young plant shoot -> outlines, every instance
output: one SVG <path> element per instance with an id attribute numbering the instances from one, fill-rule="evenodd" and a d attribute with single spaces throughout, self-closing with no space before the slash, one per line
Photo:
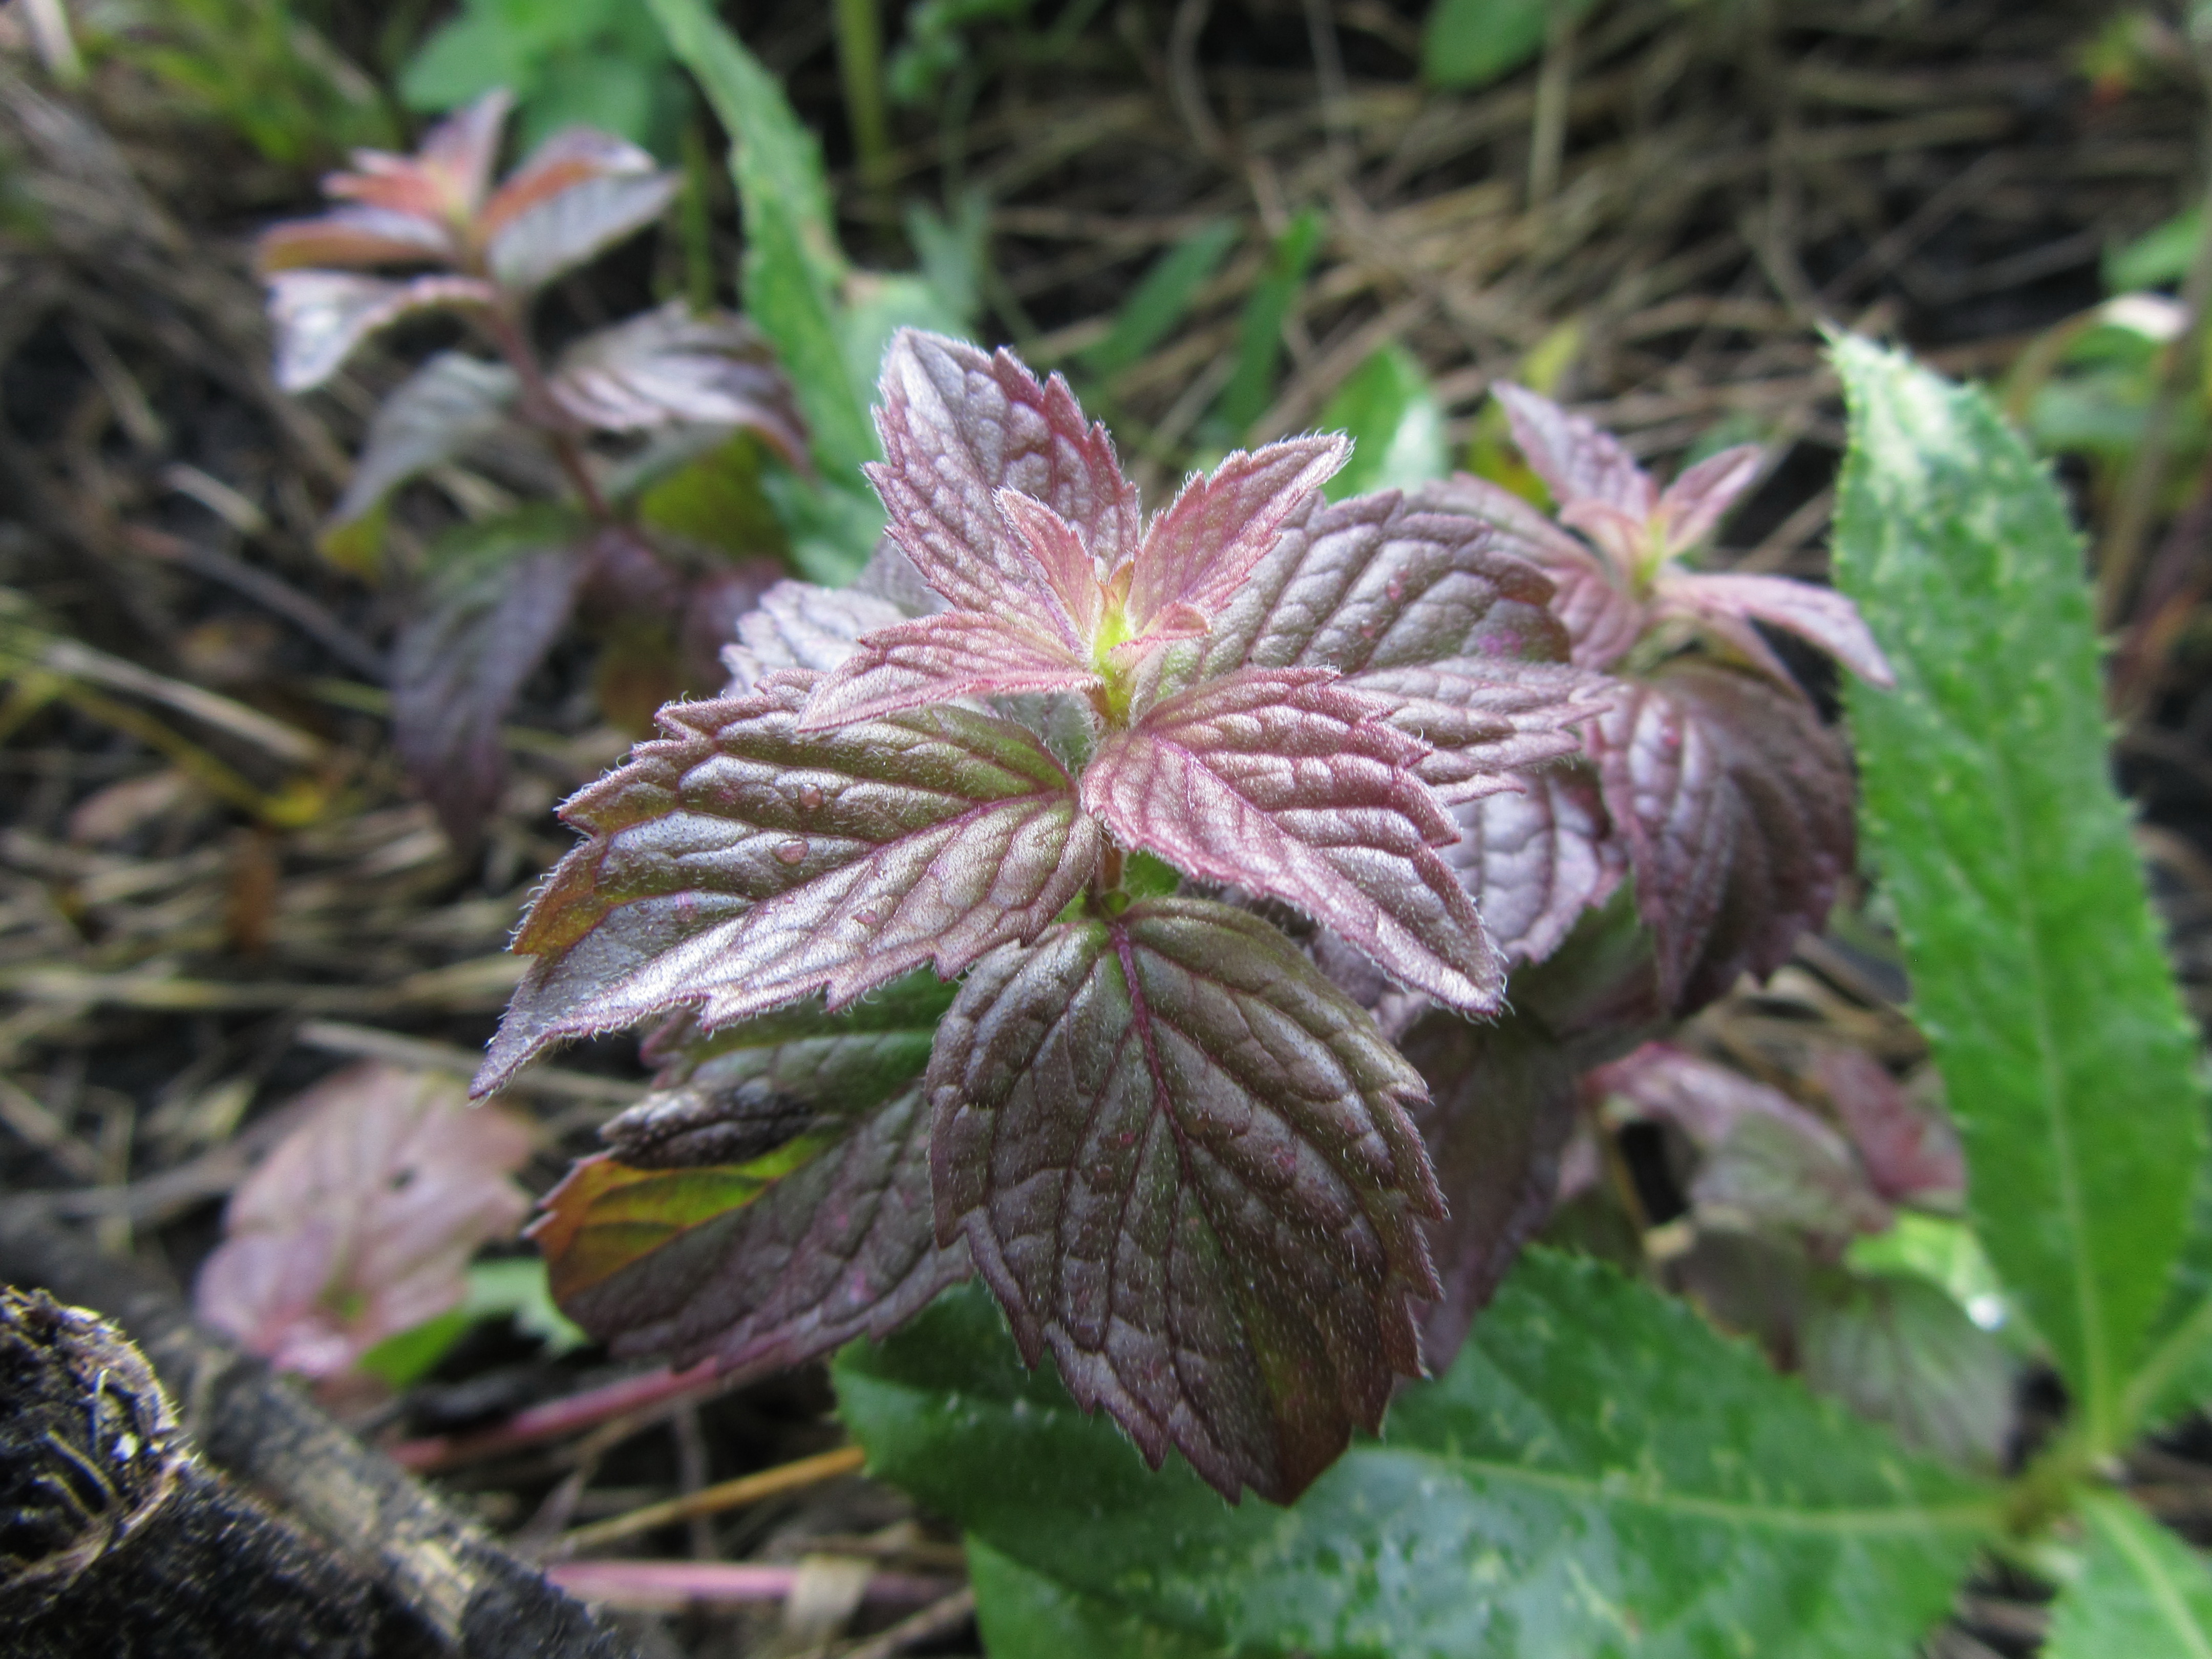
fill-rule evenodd
<path id="1" fill-rule="evenodd" d="M 552 1042 L 675 1013 L 652 1043 L 662 1084 L 552 1195 L 537 1231 L 564 1308 L 619 1346 L 760 1368 L 889 1329 L 972 1267 L 995 1293 L 1032 1364 L 1048 1350 L 1085 1407 L 1104 1406 L 1156 1465 L 1173 1445 L 1222 1493 L 1295 1498 L 1425 1365 L 1418 1304 L 1478 1304 L 1503 1264 L 1456 1245 L 1431 1153 L 1468 1103 L 1459 1076 L 1425 1079 L 1384 1030 L 1496 1016 L 1508 968 L 1474 902 L 1505 878 L 1482 854 L 1486 805 L 1575 785 L 1542 769 L 1593 757 L 1601 784 L 1647 738 L 1603 738 L 1620 699 L 1668 702 L 1675 723 L 1731 722 L 1717 761 L 1674 783 L 1689 827 L 1646 837 L 1710 872 L 1692 960 L 1712 954 L 1720 911 L 1757 936 L 1722 957 L 1772 963 L 1781 931 L 1823 913 L 1839 860 L 1803 850 L 1849 842 L 1849 777 L 1808 705 L 1766 658 L 1670 666 L 1644 690 L 1572 661 L 1577 613 L 1528 550 L 1599 558 L 1532 514 L 1501 532 L 1471 482 L 1328 503 L 1320 489 L 1349 451 L 1341 437 L 1305 436 L 1234 454 L 1148 520 L 1104 430 L 1014 358 L 909 330 L 889 349 L 877 419 L 886 460 L 870 469 L 895 544 L 851 591 L 783 583 L 740 625 L 724 696 L 663 710 L 665 733 L 563 809 L 588 838 L 548 878 L 515 941 L 533 960 L 477 1084 L 489 1091 Z M 1595 798 L 1576 842 L 1592 867 L 1622 869 L 1644 855 Z M 1749 863 L 1767 914 L 1737 921 L 1729 894 Z M 1623 582 L 1622 650 L 1657 618 Z M 1812 751 L 1814 799 L 1790 794 L 1795 747 Z M 1549 931 L 1553 944 L 1601 892 L 1586 882 Z M 1675 1001 L 1722 971 L 1676 974 Z M 1522 927 L 1517 959 L 1544 953 Z"/>

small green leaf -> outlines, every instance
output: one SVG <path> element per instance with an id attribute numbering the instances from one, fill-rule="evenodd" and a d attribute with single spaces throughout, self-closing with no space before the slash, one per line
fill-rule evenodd
<path id="1" fill-rule="evenodd" d="M 2201 1555 L 2123 1497 L 2102 1494 L 2082 1502 L 2079 1512 L 2088 1538 L 2081 1576 L 2064 1586 L 2054 1605 L 2044 1659 L 2115 1659 L 2170 1656 L 2172 1659 L 2212 1659 L 2212 1578 Z"/>
<path id="2" fill-rule="evenodd" d="M 2106 251 L 2103 261 L 2103 281 L 2107 292 L 2120 293 L 2178 283 L 2185 277 L 2204 233 L 2204 214 L 2202 206 L 2191 208 L 2129 243 Z"/>
<path id="3" fill-rule="evenodd" d="M 965 1543 L 968 1570 L 976 1592 L 978 1626 L 990 1659 L 1212 1659 L 1228 1653 L 1224 1647 L 1158 1626 L 1116 1604 L 1080 1594 L 992 1547 L 980 1537 L 970 1534 Z"/>
<path id="4" fill-rule="evenodd" d="M 1323 489 L 1331 500 L 1339 500 L 1384 489 L 1405 489 L 1444 477 L 1450 470 L 1441 409 L 1428 379 L 1409 352 L 1395 343 L 1379 349 L 1342 385 L 1318 418 L 1320 429 L 1346 431 L 1356 444 L 1351 460 Z"/>
<path id="5" fill-rule="evenodd" d="M 732 167 L 743 213 L 746 241 L 742 283 L 746 313 L 771 341 L 795 388 L 822 471 L 832 479 L 845 480 L 879 453 L 868 418 L 866 388 L 854 385 L 840 334 L 836 295 L 848 269 L 836 240 L 830 199 L 818 141 L 802 125 L 776 79 L 717 18 L 704 0 L 649 0 L 676 57 L 696 77 L 732 140 Z"/>
<path id="6" fill-rule="evenodd" d="M 1049 1372 L 1026 1373 L 989 1300 L 975 1290 L 950 1294 L 884 1346 L 848 1350 L 836 1366 L 842 1410 L 876 1469 L 1062 1594 L 1016 1580 L 1007 1626 L 1046 1639 L 1050 1615 L 1121 1622 L 1116 1633 L 1157 1626 L 1162 1655 L 1388 1656 L 1401 1659 L 1674 1659 L 1761 1652 L 1818 1659 L 1905 1654 L 1944 1611 L 1975 1547 L 1996 1522 L 1990 1488 L 1902 1454 L 1887 1437 L 1772 1373 L 1752 1349 L 1716 1335 L 1692 1311 L 1598 1264 L 1536 1250 L 1525 1255 L 1445 1377 L 1401 1394 L 1381 1441 L 1356 1445 L 1292 1508 L 1224 1504 L 1179 1462 L 1153 1474 L 1105 1422 L 1083 1416 Z M 984 1629 L 997 1628 L 1007 1575 L 977 1575 Z"/>
<path id="7" fill-rule="evenodd" d="M 1205 224 L 1185 237 L 1153 263 L 1117 312 L 1109 333 L 1079 355 L 1084 365 L 1099 375 L 1112 376 L 1138 362 L 1181 322 L 1237 236 L 1237 227 L 1233 221 L 1221 220 Z"/>
<path id="8" fill-rule="evenodd" d="M 1322 240 L 1326 222 L 1318 209 L 1310 206 L 1300 212 L 1275 243 L 1267 264 L 1251 290 L 1240 321 L 1236 368 L 1222 398 L 1218 414 L 1231 443 L 1242 442 L 1249 428 L 1264 413 L 1273 390 L 1276 372 L 1283 350 L 1282 334 Z"/>
<path id="9" fill-rule="evenodd" d="M 1534 59 L 1544 46 L 1551 9 L 1558 3 L 1577 16 L 1588 7 L 1588 0 L 1437 0 L 1424 31 L 1422 74 L 1434 85 L 1448 88 L 1476 88 L 1488 84 Z"/>
<path id="10" fill-rule="evenodd" d="M 2147 901 L 2124 805 L 2110 785 L 2101 677 L 2079 544 L 2056 485 L 1980 392 L 1955 386 L 1871 343 L 1844 337 L 1834 347 L 1853 420 L 1836 533 L 1836 573 L 1896 669 L 1897 690 L 1846 687 L 1864 787 L 1866 832 L 1899 923 L 1919 1022 L 1929 1035 L 1972 1170 L 1969 1212 L 1994 1263 L 2047 1340 L 2078 1404 L 2087 1450 L 2117 1450 L 2136 1427 L 2141 1402 L 2124 1401 L 2179 1247 L 2205 1137 L 2196 1036 L 2184 1014 Z"/>
<path id="11" fill-rule="evenodd" d="M 468 1292 L 460 1312 L 470 1321 L 507 1316 L 521 1334 L 538 1339 L 549 1354 L 558 1355 L 587 1345 L 592 1339 L 559 1311 L 551 1296 L 546 1262 L 541 1257 L 523 1255 L 483 1261 L 472 1264 L 468 1273 Z"/>
<path id="12" fill-rule="evenodd" d="M 471 1314 L 465 1308 L 454 1308 L 382 1340 L 359 1356 L 356 1368 L 396 1390 L 410 1387 L 433 1369 L 475 1322 Z"/>

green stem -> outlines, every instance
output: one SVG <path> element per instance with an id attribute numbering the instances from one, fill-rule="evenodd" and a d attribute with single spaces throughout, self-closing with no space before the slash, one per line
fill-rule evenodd
<path id="1" fill-rule="evenodd" d="M 835 13 L 839 58 L 851 127 L 866 188 L 887 208 L 890 191 L 890 160 L 888 112 L 883 70 L 881 29 L 877 0 L 837 0 Z"/>

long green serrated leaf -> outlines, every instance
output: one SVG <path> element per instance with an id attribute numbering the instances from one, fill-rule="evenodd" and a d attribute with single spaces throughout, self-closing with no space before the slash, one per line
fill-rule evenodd
<path id="1" fill-rule="evenodd" d="M 1974 1548 L 1996 1522 L 1990 1488 L 1904 1454 L 1886 1436 L 1772 1374 L 1752 1350 L 1718 1336 L 1692 1311 L 1597 1263 L 1537 1250 L 1525 1255 L 1445 1377 L 1402 1394 L 1381 1441 L 1354 1446 L 1294 1507 L 1225 1506 L 1179 1463 L 1154 1474 L 1106 1424 L 1083 1416 L 1048 1373 L 1029 1375 L 981 1293 L 955 1292 L 884 1346 L 847 1351 L 836 1370 L 842 1412 L 877 1470 L 1089 1607 L 1158 1626 L 1203 1651 L 1451 1659 L 1688 1659 L 1717 1654 L 1787 1653 L 1798 1659 L 1905 1654 L 1943 1611 Z"/>
<path id="2" fill-rule="evenodd" d="M 2151 916 L 2124 805 L 2109 784 L 2098 653 L 2077 539 L 2056 485 L 1981 392 L 1948 383 L 1899 355 L 1846 337 L 1834 349 L 1853 418 L 1836 534 L 1837 581 L 1858 605 L 1898 674 L 1895 691 L 1848 687 L 1869 843 L 1898 917 L 1919 1021 L 1929 1035 L 1970 1160 L 1970 1212 L 1995 1263 L 2048 1340 L 2080 1407 L 2087 1448 L 2094 1455 L 2124 1444 L 2140 1407 L 2126 1395 L 2184 1234 L 2190 1191 L 2204 1151 L 2203 1102 L 2195 1047 Z"/>
<path id="3" fill-rule="evenodd" d="M 855 386 L 848 368 L 838 329 L 836 294 L 848 270 L 837 245 L 819 143 L 802 125 L 776 79 L 717 18 L 704 0 L 649 0 L 674 55 L 694 75 L 732 139 L 732 167 L 747 234 L 742 282 L 746 313 L 774 344 L 806 416 L 817 461 L 830 480 L 843 481 L 878 453 L 867 416 L 866 388 Z"/>
<path id="4" fill-rule="evenodd" d="M 2054 1607 L 2044 1659 L 2212 1659 L 2212 1575 L 2199 1554 L 2125 1498 L 2101 1494 L 2081 1504 L 2080 1514 L 2088 1536 L 2081 1575 L 2063 1588 Z"/>

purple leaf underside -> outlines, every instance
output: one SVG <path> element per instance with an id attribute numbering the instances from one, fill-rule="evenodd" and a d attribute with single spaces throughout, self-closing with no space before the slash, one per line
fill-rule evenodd
<path id="1" fill-rule="evenodd" d="M 1830 589 L 1788 578 L 1747 574 L 1668 572 L 1662 574 L 1656 592 L 1662 609 L 1695 618 L 1717 632 L 1756 665 L 1784 684 L 1791 677 L 1751 623 L 1761 622 L 1796 635 L 1828 653 L 1868 683 L 1886 688 L 1895 684 L 1889 664 L 1850 599 Z"/>
<path id="2" fill-rule="evenodd" d="M 1760 446 L 1739 445 L 1710 456 L 1685 470 L 1662 494 L 1656 511 L 1665 526 L 1669 550 L 1678 551 L 1698 545 L 1713 534 L 1723 517 L 1756 480 L 1765 456 Z"/>
<path id="3" fill-rule="evenodd" d="M 317 270 L 278 271 L 269 279 L 270 315 L 276 337 L 275 376 L 280 388 L 301 393 L 321 385 L 368 336 L 413 312 L 428 309 L 489 306 L 498 297 L 492 285 L 471 277 L 429 274 L 402 281 Z"/>
<path id="4" fill-rule="evenodd" d="M 1422 1096 L 1421 1082 L 1369 1019 L 1266 921 L 1211 901 L 1142 901 L 1116 920 L 1061 925 L 1032 945 L 1004 949 L 977 965 L 941 1029 L 926 1085 L 934 1114 L 932 1165 L 940 1240 L 964 1235 L 1032 1364 L 1048 1346 L 1079 1402 L 1106 1407 L 1156 1466 L 1173 1444 L 1226 1497 L 1243 1486 L 1286 1503 L 1341 1451 L 1353 1426 L 1377 1423 L 1395 1373 L 1416 1374 L 1420 1357 L 1408 1299 L 1438 1294 L 1420 1224 L 1442 1212 L 1425 1156 L 1406 1109 Z"/>
<path id="5" fill-rule="evenodd" d="M 1301 909 L 1362 951 L 1392 977 L 1464 1012 L 1487 1012 L 1498 1006 L 1504 972 L 1467 893 L 1434 848 L 1456 841 L 1459 831 L 1413 771 L 1425 747 L 1376 717 L 1387 705 L 1332 684 L 1327 670 L 1246 670 L 1201 684 L 1152 709 L 1135 729 L 1112 734 L 1099 746 L 1083 777 L 1084 805 L 1125 845 L 1152 852 L 1183 872 L 1273 897 Z"/>
<path id="6" fill-rule="evenodd" d="M 519 377 L 507 367 L 455 351 L 436 355 L 386 397 L 371 421 L 363 450 L 344 494 L 332 514 L 332 524 L 343 525 L 361 518 L 404 481 L 464 452 L 471 444 L 499 430 L 520 386 Z"/>
<path id="7" fill-rule="evenodd" d="M 889 514 L 891 535 L 933 588 L 962 610 L 1002 613 L 1009 591 L 1030 592 L 1048 603 L 1051 590 L 1036 558 L 1002 520 L 995 494 L 1009 489 L 1041 502 L 1069 524 L 1085 526 L 1091 555 L 1109 568 L 1135 553 L 1141 529 L 1137 491 L 1123 477 L 1110 440 L 1102 425 L 1087 424 L 1072 393 L 1057 375 L 1042 385 L 1008 351 L 993 356 L 944 337 L 903 330 L 886 353 L 877 422 L 887 459 L 867 469 Z"/>
<path id="8" fill-rule="evenodd" d="M 1066 647 L 1020 623 L 969 611 L 950 611 L 893 624 L 865 635 L 848 659 L 821 683 L 806 709 L 803 725 L 809 730 L 824 730 L 860 719 L 879 718 L 953 699 L 1079 690 L 1100 684 L 1097 672 Z"/>
<path id="9" fill-rule="evenodd" d="M 592 1285 L 562 1297 L 568 1314 L 618 1353 L 665 1356 L 679 1367 L 711 1357 L 739 1377 L 769 1374 L 816 1358 L 858 1336 L 881 1338 L 971 1270 L 964 1240 L 940 1249 L 934 1237 L 928 1164 L 928 1120 L 919 1088 L 909 1088 L 842 1125 L 825 1145 L 747 1202 L 687 1228 Z"/>
<path id="10" fill-rule="evenodd" d="M 587 426 L 615 432 L 642 431 L 678 422 L 749 428 L 757 431 L 793 466 L 807 465 L 804 432 L 790 387 L 758 333 L 744 319 L 726 313 L 694 314 L 684 301 L 676 301 L 583 338 L 565 351 L 549 390 L 566 412 Z"/>
<path id="11" fill-rule="evenodd" d="M 997 718 L 948 706 L 809 733 L 798 719 L 818 677 L 787 670 L 743 696 L 670 707 L 659 716 L 669 738 L 639 745 L 628 763 L 573 798 L 562 815 L 592 836 L 556 866 L 526 915 L 514 948 L 534 957 L 477 1083 L 488 1091 L 549 1043 L 695 1004 L 709 1028 L 823 990 L 834 1008 L 927 961 L 948 979 L 999 944 L 1036 936 L 1079 890 L 1096 865 L 1101 841 L 1058 762 L 1029 731 Z"/>
<path id="12" fill-rule="evenodd" d="M 1627 872 L 1626 851 L 1611 830 L 1595 777 L 1586 766 L 1551 768 L 1528 776 L 1526 792 L 1489 795 L 1456 809 L 1462 838 L 1442 856 L 1459 873 L 1509 968 L 1544 961 L 1560 945 L 1585 910 L 1604 904 Z"/>
<path id="13" fill-rule="evenodd" d="M 1615 706 L 1594 724 L 1588 737 L 1608 814 L 1627 848 L 1641 914 L 1653 933 L 1663 995 L 1681 1013 L 1724 994 L 1744 971 L 1764 976 L 1784 962 L 1800 933 L 1822 927 L 1840 878 L 1853 865 L 1852 776 L 1843 750 L 1806 698 L 1750 675 L 1686 661 L 1625 686 Z"/>
<path id="14" fill-rule="evenodd" d="M 498 729 L 522 687 L 549 652 L 569 618 L 587 561 L 581 549 L 555 546 L 523 553 L 434 595 L 430 608 L 404 625 L 395 645 L 392 673 L 392 714 L 395 744 L 412 784 L 429 800 L 449 835 L 462 844 L 472 842 L 503 787 L 507 770 Z"/>
<path id="15" fill-rule="evenodd" d="M 1546 609 L 1553 584 L 1527 561 L 1498 549 L 1483 525 L 1460 513 L 1425 511 L 1389 490 L 1332 505 L 1317 496 L 1287 523 L 1274 544 L 1228 602 L 1200 649 L 1199 672 L 1215 678 L 1241 667 L 1327 667 L 1347 675 L 1465 657 L 1559 661 L 1565 657 L 1566 638 Z"/>
<path id="16" fill-rule="evenodd" d="M 890 600 L 850 588 L 833 589 L 796 580 L 776 583 L 762 596 L 757 608 L 738 620 L 736 641 L 724 647 L 721 659 L 732 677 L 725 696 L 750 693 L 769 674 L 785 669 L 833 671 L 851 656 L 861 635 L 901 623 L 908 615 Z"/>

